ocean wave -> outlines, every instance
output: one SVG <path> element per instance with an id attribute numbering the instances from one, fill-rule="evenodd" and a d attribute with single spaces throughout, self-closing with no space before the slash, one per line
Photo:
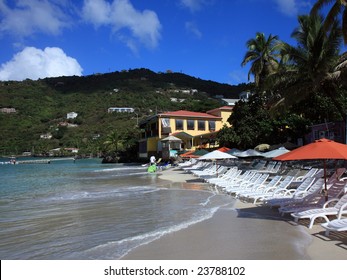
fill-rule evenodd
<path id="1" fill-rule="evenodd" d="M 146 170 L 147 172 L 147 168 L 142 166 L 119 166 L 117 167 L 101 169 L 96 169 L 92 171 L 95 172 L 111 172 L 118 171 L 135 170 Z"/>
<path id="2" fill-rule="evenodd" d="M 67 201 L 76 200 L 95 199 L 108 198 L 123 197 L 127 196 L 143 194 L 148 193 L 159 191 L 160 189 L 155 187 L 147 186 L 133 186 L 129 187 L 121 187 L 116 189 L 103 191 L 88 191 L 70 192 L 59 196 L 55 196 L 48 198 L 42 200 L 46 202 L 57 201 Z"/>
<path id="3" fill-rule="evenodd" d="M 143 234 L 127 238 L 117 241 L 113 241 L 102 244 L 71 256 L 72 259 L 120 259 L 126 255 L 133 250 L 141 246 L 152 242 L 168 234 L 179 231 L 206 220 L 212 218 L 213 216 L 221 206 L 205 209 L 193 218 L 189 220 L 173 226 L 163 228 L 152 232 L 148 232 Z"/>

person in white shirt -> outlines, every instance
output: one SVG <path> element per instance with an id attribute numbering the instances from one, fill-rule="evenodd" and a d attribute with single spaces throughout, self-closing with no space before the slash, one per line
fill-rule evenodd
<path id="1" fill-rule="evenodd" d="M 152 155 L 150 158 L 150 164 L 152 165 L 156 163 L 156 160 L 155 156 Z"/>

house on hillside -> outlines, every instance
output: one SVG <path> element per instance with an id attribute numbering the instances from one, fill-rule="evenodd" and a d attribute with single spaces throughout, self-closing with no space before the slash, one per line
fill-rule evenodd
<path id="1" fill-rule="evenodd" d="M 14 108 L 0 108 L 0 112 L 2 113 L 13 114 L 11 113 L 16 113 L 16 109 Z"/>
<path id="2" fill-rule="evenodd" d="M 134 108 L 122 107 L 112 107 L 108 108 L 108 113 L 115 113 L 113 112 L 120 113 L 132 113 L 136 110 Z"/>
<path id="3" fill-rule="evenodd" d="M 40 137 L 40 139 L 51 139 L 53 137 L 51 133 L 44 133 L 46 134 L 41 134 Z"/>
<path id="4" fill-rule="evenodd" d="M 231 99 L 223 98 L 221 99 L 223 103 L 224 104 L 228 106 L 235 106 L 235 104 L 241 99 Z"/>
<path id="5" fill-rule="evenodd" d="M 67 114 L 66 118 L 69 119 L 75 119 L 78 115 L 78 113 L 74 112 L 71 112 L 67 113 Z"/>
<path id="6" fill-rule="evenodd" d="M 179 149 L 176 145 L 175 149 L 182 150 L 194 150 L 198 148 L 210 148 L 215 147 L 218 145 L 215 140 L 215 137 L 218 131 L 225 125 L 229 126 L 228 119 L 232 112 L 232 107 L 228 106 L 224 106 L 204 113 L 188 111 L 183 110 L 160 113 L 149 117 L 141 122 L 140 122 L 139 126 L 142 132 L 140 141 L 139 142 L 139 158 L 147 158 L 154 154 L 159 157 L 163 157 L 163 144 L 161 141 L 169 136 L 173 136 L 182 140 Z"/>
<path id="7" fill-rule="evenodd" d="M 239 94 L 239 99 L 247 101 L 252 95 L 253 94 L 249 91 L 244 91 Z"/>
<path id="8" fill-rule="evenodd" d="M 241 100 L 244 101 L 248 101 L 248 100 L 252 94 L 250 91 L 244 91 L 239 93 L 239 97 L 238 99 L 224 98 L 222 97 L 220 98 L 223 104 L 229 106 L 235 106 L 236 103 Z M 217 99 L 217 96 L 216 97 Z"/>

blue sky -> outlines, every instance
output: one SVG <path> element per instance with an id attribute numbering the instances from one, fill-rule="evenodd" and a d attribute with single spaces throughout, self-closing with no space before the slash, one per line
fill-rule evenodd
<path id="1" fill-rule="evenodd" d="M 86 75 L 140 68 L 147 68 L 157 72 L 164 72 L 170 70 L 187 74 L 199 78 L 234 85 L 247 81 L 248 67 L 241 67 L 241 62 L 246 51 L 246 41 L 255 37 L 256 32 L 263 32 L 266 36 L 272 34 L 289 43 L 293 43 L 290 34 L 297 25 L 297 15 L 308 13 L 315 1 L 311 0 L 73 0 L 0 0 L 0 80 L 10 80 L 37 79 L 51 76 L 74 75 Z"/>

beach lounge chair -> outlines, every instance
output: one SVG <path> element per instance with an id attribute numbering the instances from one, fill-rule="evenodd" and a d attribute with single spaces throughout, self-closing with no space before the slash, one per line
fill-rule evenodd
<path id="1" fill-rule="evenodd" d="M 282 162 L 280 162 L 270 161 L 263 170 L 255 170 L 258 172 L 264 173 L 268 173 L 273 174 L 278 173 L 282 165 Z"/>
<path id="2" fill-rule="evenodd" d="M 313 168 L 309 169 L 304 175 L 299 176 L 295 178 L 294 182 L 298 182 L 302 181 L 307 178 L 312 177 L 317 173 L 319 169 L 317 168 Z"/>
<path id="3" fill-rule="evenodd" d="M 321 191 L 324 183 L 324 179 L 318 179 L 314 185 L 313 187 L 313 183 L 314 183 L 316 179 L 312 177 L 309 177 L 303 180 L 297 188 L 291 189 L 286 190 L 280 198 L 275 198 L 266 200 L 265 204 L 268 206 L 273 207 L 280 207 L 291 202 L 302 200 L 304 196 L 308 195 L 311 193 Z"/>
<path id="4" fill-rule="evenodd" d="M 213 178 L 207 178 L 206 181 L 211 184 L 216 184 L 218 182 L 222 182 L 223 180 L 227 180 L 227 179 L 232 177 L 233 176 L 237 176 L 235 175 L 239 172 L 240 173 L 243 171 L 241 170 L 240 170 L 236 167 L 232 167 L 227 170 L 227 171 L 222 174 L 219 174 L 217 177 Z"/>
<path id="5" fill-rule="evenodd" d="M 269 176 L 269 175 L 270 174 L 266 173 L 261 175 L 253 182 L 251 182 L 247 184 L 239 190 L 237 190 L 233 192 L 234 194 L 237 198 L 242 194 L 251 192 L 255 190 L 256 188 L 265 183 Z"/>
<path id="6" fill-rule="evenodd" d="M 295 222 L 298 222 L 300 218 L 301 219 L 310 219 L 309 228 L 313 228 L 312 227 L 314 223 L 317 218 L 322 218 L 327 222 L 329 222 L 328 216 L 332 216 L 334 215 L 338 217 L 336 218 L 341 218 L 342 215 L 347 214 L 347 194 L 345 194 L 339 199 L 333 199 L 329 200 L 324 204 L 322 208 L 317 208 L 304 211 L 296 212 L 292 213 L 291 216 L 293 217 Z M 332 204 L 337 203 L 334 205 Z"/>
<path id="7" fill-rule="evenodd" d="M 327 236 L 329 236 L 331 230 L 332 231 L 339 231 L 337 232 L 343 231 L 347 231 L 347 218 L 343 218 L 345 219 L 335 219 L 331 221 L 321 224 L 322 227 L 326 229 L 325 234 Z"/>
<path id="8" fill-rule="evenodd" d="M 241 177 L 242 171 L 243 170 L 238 170 L 234 172 L 233 172 L 222 178 L 215 178 L 216 180 L 210 183 L 212 184 L 217 188 L 219 188 L 224 189 L 223 185 L 227 185 L 227 183 Z"/>
<path id="9" fill-rule="evenodd" d="M 178 163 L 178 167 L 188 167 L 194 165 L 197 161 L 196 159 L 192 158 L 188 160 L 180 163 Z"/>
<path id="10" fill-rule="evenodd" d="M 226 166 L 218 165 L 216 166 L 210 170 L 209 170 L 205 173 L 203 172 L 198 175 L 198 177 L 203 179 L 205 180 L 211 178 L 215 178 L 220 174 L 224 174 L 227 170 L 228 168 Z"/>
<path id="11" fill-rule="evenodd" d="M 218 170 L 222 168 L 222 166 L 220 165 L 210 164 L 208 167 L 201 170 L 193 170 L 192 172 L 194 175 L 200 177 L 205 176 L 209 175 L 208 176 L 217 174 Z M 222 169 L 221 172 L 222 174 Z"/>
<path id="12" fill-rule="evenodd" d="M 263 194 L 275 188 L 279 183 L 282 180 L 283 176 L 277 175 L 276 174 L 268 183 L 264 182 L 264 183 L 260 185 L 252 191 L 245 193 L 243 193 L 239 194 L 239 199 L 251 200 L 255 200 L 253 198 L 253 196 L 258 196 Z"/>
<path id="13" fill-rule="evenodd" d="M 189 170 L 187 171 L 195 175 L 199 173 L 200 172 L 205 172 L 209 169 L 215 168 L 215 167 L 212 163 L 208 162 L 203 163 L 200 167 L 199 165 L 196 169 L 195 167 L 189 168 L 188 169 L 184 168 L 184 170 Z"/>
<path id="14" fill-rule="evenodd" d="M 260 201 L 264 201 L 264 200 L 273 198 L 278 197 L 282 197 L 282 196 L 290 185 L 294 179 L 294 177 L 292 176 L 286 176 L 279 184 L 274 187 L 270 188 L 264 193 L 257 195 L 252 195 L 253 202 L 254 204 Z"/>
<path id="15" fill-rule="evenodd" d="M 240 174 L 237 176 L 227 180 L 220 182 L 219 181 L 216 185 L 219 187 L 224 189 L 230 185 L 235 185 L 233 184 L 241 183 L 242 181 L 250 179 L 251 177 L 255 175 L 255 172 L 254 172 L 247 170 L 245 172 Z"/>
<path id="16" fill-rule="evenodd" d="M 224 190 L 230 194 L 235 190 L 241 189 L 243 187 L 248 184 L 252 182 L 255 182 L 261 175 L 260 173 L 255 172 L 251 172 L 248 176 L 239 181 L 240 180 L 235 180 L 227 185 Z"/>
<path id="17" fill-rule="evenodd" d="M 293 212 L 305 211 L 310 209 L 319 208 L 323 207 L 323 206 L 326 201 L 326 197 L 324 193 L 320 192 L 315 192 L 305 196 L 302 200 L 294 201 L 280 207 L 279 211 L 283 217 L 284 214 L 294 213 Z M 330 198 L 340 198 L 345 192 L 345 187 L 347 182 L 337 181 L 332 185 L 330 185 L 328 190 Z"/>
<path id="18" fill-rule="evenodd" d="M 201 161 L 199 161 L 197 162 L 191 166 L 187 167 L 186 167 L 181 168 L 186 172 L 188 173 L 194 170 L 201 170 L 206 167 L 206 166 L 211 163 L 209 163 Z"/>

